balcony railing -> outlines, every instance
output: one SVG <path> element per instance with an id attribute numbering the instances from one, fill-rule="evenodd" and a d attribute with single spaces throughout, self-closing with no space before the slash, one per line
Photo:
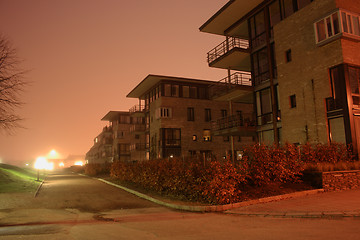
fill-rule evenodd
<path id="1" fill-rule="evenodd" d="M 133 132 L 144 132 L 146 129 L 146 125 L 144 124 L 133 124 L 134 125 L 131 125 L 130 130 L 131 134 Z"/>
<path id="2" fill-rule="evenodd" d="M 219 119 L 215 121 L 212 121 L 212 129 L 213 131 L 217 131 L 237 127 L 254 127 L 256 126 L 255 115 L 253 114 L 240 114 L 242 115 L 236 114 L 238 115 L 233 115 Z"/>
<path id="3" fill-rule="evenodd" d="M 145 110 L 145 106 L 143 105 L 135 105 L 129 109 L 129 112 L 132 113 L 139 112 L 143 112 Z"/>
<path id="4" fill-rule="evenodd" d="M 217 82 L 209 86 L 209 94 L 210 98 L 220 94 L 225 93 L 231 89 L 237 86 L 252 86 L 251 74 L 246 72 L 236 72 L 229 76 L 225 78 L 224 78 Z"/>
<path id="5" fill-rule="evenodd" d="M 239 48 L 241 49 L 248 50 L 249 48 L 249 41 L 245 39 L 241 39 L 233 37 L 230 37 L 224 41 L 214 48 L 207 53 L 207 59 L 208 63 L 210 63 L 222 56 L 228 52 L 235 48 Z"/>

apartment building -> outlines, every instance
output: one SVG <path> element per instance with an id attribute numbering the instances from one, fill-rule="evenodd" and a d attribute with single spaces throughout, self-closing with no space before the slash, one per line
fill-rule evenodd
<path id="1" fill-rule="evenodd" d="M 108 126 L 105 126 L 100 134 L 95 137 L 93 142 L 93 146 L 91 148 L 86 154 L 85 159 L 86 163 L 103 163 L 112 162 L 113 158 L 112 154 L 113 136 L 112 128 Z"/>
<path id="2" fill-rule="evenodd" d="M 100 120 L 104 121 L 108 121 L 108 125 L 104 127 L 102 132 L 94 139 L 94 144 L 93 146 L 86 155 L 86 159 L 88 163 L 101 163 L 117 161 L 140 161 L 145 159 L 145 147 L 139 147 L 141 146 L 145 146 L 145 134 L 139 134 L 136 130 L 142 126 L 144 126 L 144 118 L 139 118 L 131 117 L 129 111 L 110 111 Z"/>
<path id="3" fill-rule="evenodd" d="M 255 106 L 258 141 L 266 143 L 287 142 L 301 144 L 308 142 L 314 143 L 340 142 L 352 145 L 355 153 L 359 154 L 360 146 L 360 96 L 359 92 L 360 72 L 360 5 L 358 0 L 231 0 L 200 27 L 200 31 L 224 36 L 225 40 L 208 53 L 208 63 L 210 67 L 226 69 L 227 75 L 231 76 L 231 71 L 246 71 L 251 72 L 253 95 Z M 242 97 L 240 93 L 233 97 Z"/>
<path id="4" fill-rule="evenodd" d="M 178 77 L 154 75 L 147 75 L 126 97 L 139 99 L 139 104 L 130 110 L 132 116 L 137 116 L 144 117 L 146 126 L 144 130 L 146 138 L 147 159 L 165 158 L 174 157 L 202 156 L 206 158 L 215 157 L 218 159 L 230 156 L 235 156 L 235 152 L 240 151 L 246 145 L 253 142 L 255 135 L 255 123 L 253 115 L 253 104 L 250 102 L 239 103 L 230 101 L 222 98 L 222 94 L 217 94 L 236 85 L 225 82 L 218 82 Z M 233 133 L 224 133 L 220 135 L 219 132 L 229 130 L 222 126 L 230 124 L 236 122 L 237 134 L 235 138 Z M 244 81 L 251 81 L 248 76 Z M 232 115 L 232 122 L 228 118 Z M 240 74 L 236 75 L 241 78 Z"/>

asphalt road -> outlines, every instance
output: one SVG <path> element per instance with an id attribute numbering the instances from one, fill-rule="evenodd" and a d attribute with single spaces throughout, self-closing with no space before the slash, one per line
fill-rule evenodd
<path id="1" fill-rule="evenodd" d="M 127 239 L 142 239 L 203 240 L 272 239 L 312 240 L 325 239 L 360 239 L 360 218 L 288 218 L 244 216 L 222 213 L 198 213 L 182 212 L 162 207 L 132 195 L 119 189 L 94 179 L 73 174 L 66 174 L 62 173 L 48 176 L 37 197 L 21 195 L 6 195 L 0 194 L 0 240 L 24 239 L 28 240 L 77 239 Z M 283 207 L 279 203 L 279 208 Z"/>

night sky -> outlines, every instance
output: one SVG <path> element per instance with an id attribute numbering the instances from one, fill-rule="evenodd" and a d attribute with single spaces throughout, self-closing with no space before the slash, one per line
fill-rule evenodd
<path id="1" fill-rule="evenodd" d="M 107 123 L 99 120 L 110 110 L 126 111 L 139 102 L 135 99 L 129 99 L 125 96 L 142 80 L 149 74 L 155 74 L 194 78 L 216 81 L 226 77 L 227 71 L 209 68 L 206 61 L 206 53 L 224 40 L 224 37 L 199 32 L 199 27 L 225 4 L 227 0 L 55 0 L 0 0 L 0 33 L 8 38 L 16 49 L 19 57 L 24 60 L 22 67 L 31 71 L 26 75 L 27 80 L 33 83 L 26 90 L 21 100 L 27 103 L 17 112 L 27 120 L 22 123 L 26 129 L 19 129 L 12 135 L 0 133 L 0 162 L 17 164 L 30 161 L 39 156 L 44 156 L 54 149 L 64 158 L 70 154 L 84 155 L 93 144 L 93 140 Z"/>

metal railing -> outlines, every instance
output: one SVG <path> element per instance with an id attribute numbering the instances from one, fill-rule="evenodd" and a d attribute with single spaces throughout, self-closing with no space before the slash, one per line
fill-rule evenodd
<path id="1" fill-rule="evenodd" d="M 255 115 L 251 113 L 252 114 L 239 114 L 233 115 L 212 121 L 211 124 L 212 128 L 211 129 L 215 131 L 237 127 L 254 127 L 256 126 Z"/>
<path id="2" fill-rule="evenodd" d="M 139 112 L 143 112 L 145 110 L 145 106 L 143 105 L 135 105 L 129 109 L 129 112 L 132 113 Z"/>
<path id="3" fill-rule="evenodd" d="M 130 126 L 130 130 L 131 134 L 133 132 L 144 132 L 146 129 L 146 125 L 144 124 L 134 124 Z"/>
<path id="4" fill-rule="evenodd" d="M 229 76 L 224 78 L 217 82 L 209 86 L 209 94 L 210 98 L 214 97 L 214 96 L 223 94 L 237 86 L 252 86 L 251 74 L 247 72 L 236 72 Z"/>
<path id="5" fill-rule="evenodd" d="M 241 39 L 233 37 L 229 37 L 224 41 L 211 50 L 207 53 L 207 59 L 208 63 L 210 63 L 222 56 L 231 50 L 235 48 L 239 48 L 241 49 L 248 50 L 249 48 L 249 41 L 245 39 Z"/>

